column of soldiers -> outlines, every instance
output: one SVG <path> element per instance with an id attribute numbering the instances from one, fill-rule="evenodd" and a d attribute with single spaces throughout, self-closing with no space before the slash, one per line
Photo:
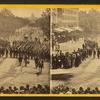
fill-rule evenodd
<path id="1" fill-rule="evenodd" d="M 49 52 L 49 48 L 47 49 L 48 42 L 47 44 L 45 43 L 50 41 L 46 40 L 45 38 L 42 44 L 39 39 L 35 38 L 35 41 L 13 41 L 12 45 L 9 44 L 11 43 L 7 41 L 5 42 L 6 41 L 1 42 L 0 40 L 0 57 L 7 57 L 14 58 L 18 59 L 19 62 L 19 66 L 23 65 L 22 64 L 23 61 L 26 67 L 28 66 L 26 65 L 30 63 L 29 60 L 33 60 L 35 61 L 36 69 L 38 66 L 41 73 L 42 71 L 42 69 L 44 65 L 44 61 L 45 59 L 49 59 L 49 54 L 50 54 Z M 48 56 L 44 56 L 47 55 L 48 55 Z"/>
<path id="2" fill-rule="evenodd" d="M 81 50 L 79 47 L 77 51 L 74 50 L 72 53 L 66 52 L 64 55 L 60 49 L 59 53 L 55 54 L 52 54 L 52 67 L 53 69 L 62 68 L 68 69 L 69 68 L 75 67 L 79 67 L 80 64 L 89 57 L 91 57 L 95 58 L 97 55 L 97 58 L 100 58 L 100 47 L 99 49 L 98 44 L 92 41 L 87 41 L 87 42 L 83 44 Z"/>

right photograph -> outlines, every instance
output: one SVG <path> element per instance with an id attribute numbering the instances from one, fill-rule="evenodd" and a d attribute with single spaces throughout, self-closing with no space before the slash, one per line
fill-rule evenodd
<path id="1" fill-rule="evenodd" d="M 50 70 L 51 76 L 51 82 L 50 80 L 51 88 L 51 93 L 56 94 L 99 94 L 100 92 L 99 88 L 97 87 L 100 87 L 100 43 L 100 9 L 96 9 L 88 8 L 87 9 L 81 8 L 54 8 L 56 9 L 52 9 L 51 20 L 51 40 L 52 44 L 51 53 L 51 61 L 52 65 Z"/>

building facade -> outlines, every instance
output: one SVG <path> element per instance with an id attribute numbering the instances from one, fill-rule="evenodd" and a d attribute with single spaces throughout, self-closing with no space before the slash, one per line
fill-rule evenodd
<path id="1" fill-rule="evenodd" d="M 52 20 L 53 24 L 54 24 L 58 27 L 78 27 L 79 21 L 79 9 L 77 8 L 68 8 L 64 9 L 66 8 L 61 9 L 63 8 L 59 8 L 57 9 L 53 9 L 52 14 Z"/>

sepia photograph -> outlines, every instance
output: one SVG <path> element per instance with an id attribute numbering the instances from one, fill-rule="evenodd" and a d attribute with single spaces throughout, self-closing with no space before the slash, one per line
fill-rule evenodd
<path id="1" fill-rule="evenodd" d="M 99 94 L 100 92 L 100 75 L 99 77 L 100 73 L 100 9 L 98 8 L 93 8 L 95 9 L 89 8 L 55 8 L 53 10 L 52 8 L 52 13 L 51 17 L 52 19 L 52 30 L 51 34 L 52 40 L 52 44 L 51 59 L 52 65 L 50 68 L 51 78 L 50 85 L 51 83 L 50 89 L 51 87 L 51 93 L 56 94 Z"/>
<path id="2" fill-rule="evenodd" d="M 48 94 L 50 90 L 50 83 L 49 85 L 50 77 L 49 79 L 50 73 L 50 26 L 50 9 L 45 9 L 47 8 L 42 9 L 38 8 L 0 8 L 0 94 Z"/>

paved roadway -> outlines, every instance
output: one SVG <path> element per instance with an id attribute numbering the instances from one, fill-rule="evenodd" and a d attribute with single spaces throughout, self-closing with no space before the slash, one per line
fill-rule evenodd
<path id="1" fill-rule="evenodd" d="M 49 84 L 49 65 L 50 64 L 46 63 L 44 65 L 43 73 L 41 75 L 37 75 L 36 73 L 37 71 L 34 64 L 34 61 L 31 60 L 29 65 L 26 67 L 24 67 L 24 64 L 21 66 L 20 67 L 17 59 L 5 58 L 0 58 L 0 86 L 7 86 L 14 85 L 19 86 L 28 84 L 32 85 L 39 84 L 37 83 L 42 84 Z"/>
<path id="2" fill-rule="evenodd" d="M 63 84 L 67 86 L 76 88 L 76 89 L 80 87 L 81 86 L 85 88 L 89 86 L 89 87 L 93 87 L 93 88 L 97 86 L 99 86 L 100 88 L 100 59 L 94 58 L 96 59 L 90 58 L 85 61 L 77 68 L 74 67 L 70 69 L 59 69 L 51 71 L 51 72 L 53 75 L 52 74 L 52 79 L 51 84 L 52 84 L 51 88 L 52 87 Z"/>

